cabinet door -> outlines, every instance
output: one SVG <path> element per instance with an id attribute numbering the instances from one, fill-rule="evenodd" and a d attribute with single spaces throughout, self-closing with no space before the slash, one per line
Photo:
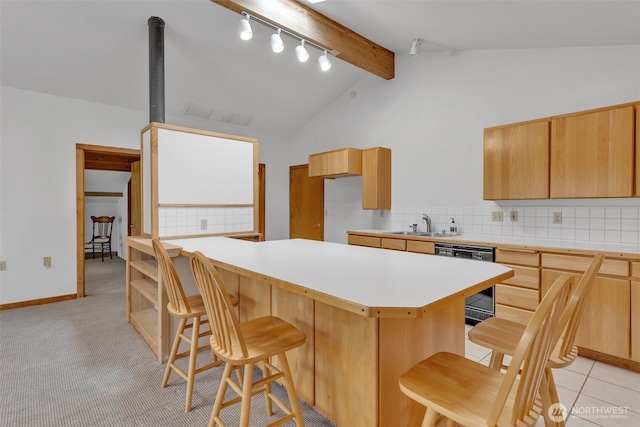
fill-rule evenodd
<path id="1" fill-rule="evenodd" d="M 637 362 L 640 362 L 640 282 L 636 281 L 632 281 L 631 284 L 631 359 Z"/>
<path id="2" fill-rule="evenodd" d="M 634 106 L 627 106 L 568 116 L 553 118 L 551 124 L 551 174 L 550 193 L 552 198 L 633 197 L 634 167 Z"/>
<path id="3" fill-rule="evenodd" d="M 635 165 L 636 171 L 635 182 L 636 196 L 640 196 L 640 103 L 635 106 L 635 127 L 636 131 L 635 138 L 635 152 L 636 150 Z"/>
<path id="4" fill-rule="evenodd" d="M 586 303 L 576 338 L 576 346 L 626 359 L 630 358 L 631 309 L 630 298 L 630 281 L 605 277 L 596 277 L 595 283 Z M 553 270 L 543 269 L 542 276 L 543 294 L 548 290 L 555 280 L 562 272 Z"/>
<path id="5" fill-rule="evenodd" d="M 377 147 L 369 149 L 362 150 L 362 209 L 391 209 L 391 150 L 383 147 Z"/>
<path id="6" fill-rule="evenodd" d="M 519 199 L 538 199 L 549 198 L 549 121 L 545 119 L 537 121 L 485 129 L 484 134 L 484 200 Z"/>

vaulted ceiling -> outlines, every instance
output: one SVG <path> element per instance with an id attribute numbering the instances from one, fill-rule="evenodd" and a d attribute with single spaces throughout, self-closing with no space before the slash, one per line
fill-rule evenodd
<path id="1" fill-rule="evenodd" d="M 241 41 L 236 30 L 240 15 L 208 0 L 156 1 L 96 1 L 4 1 L 0 2 L 1 85 L 144 111 L 148 111 L 148 17 L 159 16 L 165 21 L 166 83 L 166 116 L 182 116 L 188 109 L 215 118 L 226 118 L 231 114 L 250 122 L 241 129 L 285 136 L 291 135 L 363 77 L 380 78 L 333 57 L 330 72 L 321 72 L 316 61 L 319 52 L 310 51 L 312 58 L 303 64 L 297 62 L 292 51 L 299 41 L 284 37 L 285 52 L 274 55 L 269 46 L 270 29 L 255 22 L 253 40 Z M 483 49 L 517 49 L 640 44 L 640 1 L 482 1 L 327 0 L 310 7 L 395 53 L 397 60 L 407 61 L 411 41 L 417 37 L 424 39 L 423 50 L 461 51 Z M 424 56 L 410 60 L 428 60 Z M 194 121 L 210 119 L 192 117 Z"/>

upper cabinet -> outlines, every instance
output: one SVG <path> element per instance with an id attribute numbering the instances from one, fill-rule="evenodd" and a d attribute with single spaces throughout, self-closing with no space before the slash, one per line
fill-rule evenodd
<path id="1" fill-rule="evenodd" d="M 313 154 L 309 156 L 309 177 L 320 177 L 331 178 L 358 175 L 362 175 L 362 150 L 354 148 L 344 148 L 325 152 Z"/>
<path id="2" fill-rule="evenodd" d="M 484 129 L 484 199 L 491 200 L 516 199 L 540 199 L 549 197 L 549 119 L 534 121 Z"/>
<path id="3" fill-rule="evenodd" d="M 374 147 L 366 149 L 345 148 L 309 155 L 309 177 L 335 178 L 358 175 L 362 175 L 362 209 L 391 209 L 391 150 L 383 147 Z"/>
<path id="4" fill-rule="evenodd" d="M 362 209 L 391 209 L 391 150 L 387 148 L 378 147 L 362 150 Z"/>
<path id="5" fill-rule="evenodd" d="M 484 200 L 516 199 L 575 198 L 615 198 L 640 196 L 640 103 L 631 103 L 485 129 L 484 136 Z"/>
<path id="6" fill-rule="evenodd" d="M 635 138 L 635 149 L 636 155 L 635 159 L 636 169 L 635 195 L 640 196 L 640 142 L 640 103 L 635 105 L 635 127 L 636 131 Z"/>
<path id="7" fill-rule="evenodd" d="M 634 107 L 630 105 L 622 107 L 604 109 L 553 118 L 551 122 L 551 198 L 592 198 L 615 197 L 633 197 L 634 190 Z"/>

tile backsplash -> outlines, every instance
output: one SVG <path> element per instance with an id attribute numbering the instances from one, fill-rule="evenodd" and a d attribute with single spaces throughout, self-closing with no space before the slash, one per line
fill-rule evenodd
<path id="1" fill-rule="evenodd" d="M 159 234 L 161 237 L 178 236 L 187 236 L 207 234 L 213 234 L 233 232 L 254 231 L 253 207 L 161 207 L 159 210 Z"/>
<path id="2" fill-rule="evenodd" d="M 422 217 L 425 213 L 432 219 L 432 231 L 449 230 L 453 217 L 459 232 L 470 234 L 476 234 L 592 242 L 626 244 L 638 244 L 640 240 L 640 205 L 638 199 L 626 199 L 622 202 L 617 199 L 616 206 L 591 206 L 565 201 L 563 205 L 550 206 L 535 205 L 530 201 L 526 204 L 518 205 L 513 201 L 509 206 L 490 202 L 477 206 L 452 207 L 418 206 L 397 207 L 374 215 L 374 229 L 409 230 L 410 224 L 417 224 L 420 231 L 424 231 L 426 225 Z M 502 212 L 502 221 L 493 221 L 495 212 Z M 511 212 L 517 212 L 517 221 L 511 221 Z"/>

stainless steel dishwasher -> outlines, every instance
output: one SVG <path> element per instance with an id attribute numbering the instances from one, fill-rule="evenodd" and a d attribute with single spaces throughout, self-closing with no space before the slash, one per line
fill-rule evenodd
<path id="1" fill-rule="evenodd" d="M 495 312 L 495 299 L 494 286 L 490 287 L 465 299 L 465 319 L 466 323 L 474 325 L 490 317 L 493 317 Z M 494 262 L 495 256 L 495 248 L 487 246 L 482 246 L 458 244 L 454 244 L 435 242 L 435 255 L 440 256 L 456 257 L 479 261 Z"/>

